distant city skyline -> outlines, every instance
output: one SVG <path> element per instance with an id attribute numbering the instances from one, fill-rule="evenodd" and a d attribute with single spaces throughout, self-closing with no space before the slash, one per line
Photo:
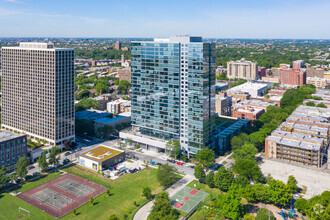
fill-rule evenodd
<path id="1" fill-rule="evenodd" d="M 194 0 L 186 1 L 178 1 L 170 0 L 162 2 L 148 0 L 134 1 L 129 0 L 123 1 L 109 1 L 101 0 L 93 2 L 84 0 L 78 1 L 68 1 L 60 0 L 56 1 L 26 0 L 0 0 L 0 37 L 96 37 L 100 38 L 123 37 L 163 37 L 181 34 L 197 35 L 206 38 L 230 38 L 285 39 L 330 39 L 329 18 L 330 1 L 324 0 L 251 0 L 247 1 L 241 0 L 222 1 L 210 0 L 198 1 Z"/>

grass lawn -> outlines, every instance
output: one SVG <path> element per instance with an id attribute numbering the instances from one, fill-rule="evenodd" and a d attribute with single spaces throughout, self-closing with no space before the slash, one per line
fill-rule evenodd
<path id="1" fill-rule="evenodd" d="M 103 186 L 107 188 L 110 186 L 112 181 L 107 178 L 102 176 L 96 172 L 78 165 L 73 166 L 69 167 L 62 169 L 62 170 L 77 176 L 82 178 L 87 179 L 95 183 Z"/>
<path id="2" fill-rule="evenodd" d="M 128 174 L 114 181 L 106 180 L 106 181 L 110 182 L 111 191 L 112 195 L 110 197 L 106 197 L 104 193 L 95 199 L 96 204 L 92 206 L 88 203 L 77 209 L 78 216 L 74 216 L 72 212 L 62 218 L 63 219 L 80 219 L 78 220 L 87 219 L 108 219 L 112 214 L 116 214 L 120 219 L 124 219 L 124 215 L 127 214 L 128 219 L 132 219 L 133 215 L 141 206 L 147 202 L 142 196 L 142 189 L 144 186 L 148 186 L 152 189 L 152 193 L 158 193 L 162 188 L 159 184 L 156 177 L 157 170 L 155 169 L 147 168 L 135 174 Z M 81 173 L 79 176 L 86 175 L 91 175 L 81 170 L 78 171 Z M 134 201 L 137 201 L 138 207 L 134 207 Z M 73 168 L 65 170 L 68 172 L 71 172 Z M 97 178 L 104 179 L 99 177 Z"/>
<path id="3" fill-rule="evenodd" d="M 60 176 L 60 172 L 55 172 L 57 173 L 51 173 L 47 175 L 42 176 L 39 178 L 35 180 L 28 182 L 27 182 L 19 187 L 18 190 L 18 191 L 23 192 L 27 191 L 38 186 L 43 184 L 51 180 L 55 179 Z"/>
<path id="4" fill-rule="evenodd" d="M 4 194 L 0 194 L 0 219 L 9 220 L 24 219 L 34 219 L 41 220 L 56 219 L 51 216 L 41 211 L 37 208 L 27 203 L 22 200 L 7 193 L 2 193 Z M 27 213 L 22 211 L 23 212 L 19 213 L 19 207 L 21 207 L 30 211 L 31 217 L 29 218 Z M 24 215 L 24 217 L 20 218 L 21 215 Z"/>
<path id="5" fill-rule="evenodd" d="M 27 220 L 27 213 L 21 212 L 21 214 L 20 215 L 18 211 L 19 207 L 21 207 L 28 210 L 31 214 L 31 218 L 29 219 L 54 219 L 53 217 L 41 211 L 33 206 L 18 198 L 7 193 L 2 193 L 4 194 L 0 194 L 0 219 L 23 219 L 18 217 L 23 214 Z M 24 192 L 43 184 L 60 176 L 59 172 L 42 176 L 39 178 L 35 180 L 28 182 L 27 182 L 22 185 L 18 186 L 17 190 L 21 192 Z"/>

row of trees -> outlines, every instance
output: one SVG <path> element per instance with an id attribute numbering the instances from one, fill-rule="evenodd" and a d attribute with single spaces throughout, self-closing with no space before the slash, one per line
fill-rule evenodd
<path id="1" fill-rule="evenodd" d="M 0 188 L 5 187 L 10 181 L 15 180 L 18 178 L 25 179 L 28 173 L 28 165 L 29 163 L 27 158 L 25 157 L 20 157 L 16 165 L 15 173 L 11 174 L 12 175 L 7 175 L 7 171 L 4 165 L 0 170 Z M 60 149 L 59 148 L 55 146 L 51 150 L 50 149 L 48 162 L 47 163 L 46 155 L 46 151 L 43 151 L 37 162 L 39 163 L 39 166 L 41 170 L 46 171 L 48 167 L 49 164 L 53 164 L 54 166 L 59 162 L 59 158 L 58 154 L 60 153 Z"/>
<path id="2" fill-rule="evenodd" d="M 291 202 L 292 197 L 292 193 L 298 191 L 297 182 L 293 176 L 290 176 L 286 184 L 281 181 L 272 179 L 269 175 L 265 180 L 255 159 L 255 156 L 258 149 L 251 144 L 244 144 L 238 147 L 234 150 L 233 157 L 235 161 L 232 169 L 227 169 L 224 167 L 220 167 L 217 172 L 210 171 L 206 176 L 205 174 L 204 167 L 202 164 L 195 166 L 195 177 L 201 181 L 206 183 L 210 188 L 217 188 L 223 192 L 227 192 L 222 194 L 211 203 L 211 207 L 207 212 L 211 215 L 217 217 L 224 217 L 232 219 L 240 219 L 245 214 L 246 210 L 240 200 L 244 198 L 250 203 L 254 203 L 261 202 L 274 204 L 281 207 L 285 206 Z"/>
<path id="3" fill-rule="evenodd" d="M 75 104 L 75 110 L 76 112 L 81 111 L 87 109 L 93 108 L 94 109 L 99 109 L 99 107 L 100 103 L 96 100 L 92 99 L 84 98 L 83 99 L 78 102 L 80 103 Z"/>
<path id="4" fill-rule="evenodd" d="M 325 191 L 320 195 L 315 196 L 308 200 L 307 200 L 303 198 L 299 199 L 296 200 L 295 205 L 299 212 L 305 215 L 307 215 L 309 219 L 313 220 L 317 220 L 330 219 L 330 191 Z"/>
<path id="5" fill-rule="evenodd" d="M 327 108 L 327 106 L 323 103 L 322 102 L 316 105 L 313 101 L 308 101 L 310 102 L 306 102 L 306 106 L 314 106 L 322 108 Z"/>
<path id="6" fill-rule="evenodd" d="M 96 49 L 91 50 L 85 49 L 76 49 L 75 52 L 77 58 L 83 58 L 88 59 L 92 58 L 94 60 L 114 59 L 121 59 L 121 55 L 124 54 L 126 59 L 130 59 L 130 51 L 126 51 L 111 49 L 112 50 Z"/>

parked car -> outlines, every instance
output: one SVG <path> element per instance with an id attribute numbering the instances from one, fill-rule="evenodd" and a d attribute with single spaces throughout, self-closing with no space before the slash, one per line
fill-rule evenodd
<path id="1" fill-rule="evenodd" d="M 36 167 L 32 166 L 30 166 L 29 165 L 28 170 L 34 169 Z"/>
<path id="2" fill-rule="evenodd" d="M 163 164 L 161 163 L 156 163 L 156 165 L 160 165 L 159 166 Z"/>
<path id="3" fill-rule="evenodd" d="M 167 159 L 168 162 L 175 163 L 175 160 L 171 159 Z"/>
<path id="4" fill-rule="evenodd" d="M 10 182 L 5 186 L 8 187 L 13 186 L 15 184 L 11 182 Z"/>
<path id="5" fill-rule="evenodd" d="M 64 156 L 67 156 L 71 154 L 71 152 L 69 151 L 65 153 Z"/>
<path id="6" fill-rule="evenodd" d="M 20 179 L 15 180 L 16 183 L 19 183 L 23 180 Z"/>
<path id="7" fill-rule="evenodd" d="M 62 162 L 63 164 L 64 165 L 70 162 L 71 161 L 67 158 L 64 158 Z"/>
<path id="8" fill-rule="evenodd" d="M 150 161 L 150 164 L 154 165 L 158 164 L 156 162 L 152 161 Z"/>
<path id="9" fill-rule="evenodd" d="M 50 170 L 54 168 L 53 166 L 50 166 L 46 169 L 49 170 Z"/>
<path id="10" fill-rule="evenodd" d="M 175 164 L 182 166 L 184 164 L 182 162 L 178 162 Z"/>
<path id="11" fill-rule="evenodd" d="M 189 167 L 193 169 L 196 167 L 193 165 L 191 166 Z"/>
<path id="12" fill-rule="evenodd" d="M 40 174 L 39 172 L 35 172 L 34 171 L 33 176 L 36 176 Z"/>

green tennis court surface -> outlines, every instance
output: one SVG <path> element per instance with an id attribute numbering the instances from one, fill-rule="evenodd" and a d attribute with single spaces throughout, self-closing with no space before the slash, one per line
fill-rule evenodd
<path id="1" fill-rule="evenodd" d="M 207 198 L 209 194 L 192 188 L 186 186 L 186 187 L 182 189 L 178 192 L 172 197 L 171 196 L 171 200 L 170 204 L 175 208 L 189 214 L 197 208 L 199 204 Z"/>

